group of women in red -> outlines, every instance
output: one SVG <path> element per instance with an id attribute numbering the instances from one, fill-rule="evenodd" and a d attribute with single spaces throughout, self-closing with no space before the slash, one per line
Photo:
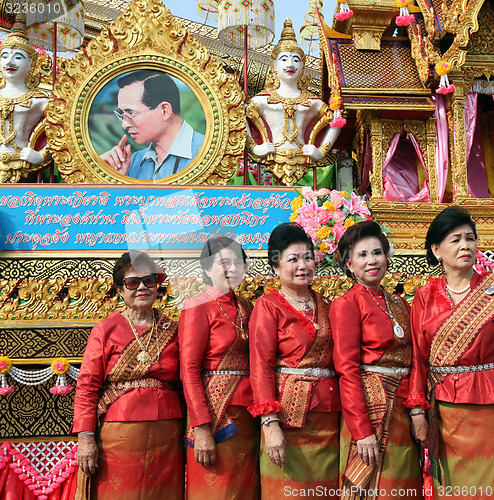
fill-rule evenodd
<path id="1" fill-rule="evenodd" d="M 341 268 L 355 283 L 343 296 L 331 302 L 310 288 L 315 272 L 314 244 L 298 224 L 284 223 L 274 229 L 269 240 L 268 261 L 280 282 L 252 304 L 234 294 L 247 269 L 246 256 L 238 242 L 222 237 L 209 240 L 200 255 L 207 291 L 185 302 L 178 324 L 152 308 L 162 276 L 146 253 L 125 253 L 115 266 L 114 283 L 127 308 L 101 321 L 91 332 L 78 380 L 72 433 L 79 435 L 78 498 L 109 499 L 184 499 L 185 462 L 187 466 L 187 499 L 279 499 L 288 497 L 361 499 L 424 498 L 421 454 L 426 446 L 431 454 L 435 497 L 483 498 L 494 495 L 494 435 L 489 428 L 494 409 L 494 274 L 474 272 L 478 242 L 476 227 L 467 211 L 451 206 L 439 214 L 429 228 L 426 241 L 428 263 L 442 265 L 445 273 L 418 290 L 411 309 L 404 298 L 387 292 L 380 283 L 387 272 L 390 244 L 377 223 L 370 221 L 359 223 L 346 230 L 337 248 Z"/>

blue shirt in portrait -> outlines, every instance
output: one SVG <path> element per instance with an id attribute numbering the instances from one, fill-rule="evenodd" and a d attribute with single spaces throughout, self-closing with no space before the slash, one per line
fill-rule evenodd
<path id="1" fill-rule="evenodd" d="M 157 180 L 174 174 L 182 170 L 189 165 L 192 160 L 198 153 L 202 145 L 205 136 L 193 130 L 188 123 L 184 121 L 180 130 L 177 136 L 171 145 L 166 158 L 159 164 L 156 151 L 152 143 L 145 149 L 132 154 L 130 167 L 127 176 L 142 180 Z"/>

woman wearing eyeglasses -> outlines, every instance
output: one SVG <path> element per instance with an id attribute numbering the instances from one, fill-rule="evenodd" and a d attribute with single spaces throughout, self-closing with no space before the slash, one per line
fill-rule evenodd
<path id="1" fill-rule="evenodd" d="M 146 253 L 132 251 L 122 255 L 113 268 L 114 284 L 126 307 L 124 312 L 115 312 L 98 323 L 91 332 L 84 355 L 77 384 L 74 407 L 74 421 L 71 431 L 79 437 L 77 457 L 79 467 L 78 498 L 133 500 L 144 498 L 184 499 L 184 463 L 182 449 L 183 425 L 180 397 L 177 387 L 179 359 L 177 337 L 178 325 L 153 307 L 157 294 L 158 285 L 163 281 L 164 275 L 157 272 L 156 266 Z"/>
<path id="2" fill-rule="evenodd" d="M 252 307 L 248 301 L 235 295 L 234 290 L 242 283 L 246 267 L 246 256 L 241 246 L 231 238 L 219 237 L 208 241 L 201 252 L 200 260 L 208 287 L 204 293 L 186 301 L 180 318 L 179 335 L 181 376 L 188 409 L 188 427 L 186 432 L 187 452 L 187 499 L 228 500 L 235 498 L 251 500 L 259 499 L 258 459 L 258 421 L 250 416 L 246 409 L 253 401 L 249 378 L 248 323 Z"/>

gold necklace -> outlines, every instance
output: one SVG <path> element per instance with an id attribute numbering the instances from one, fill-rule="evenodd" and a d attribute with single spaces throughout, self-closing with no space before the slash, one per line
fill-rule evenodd
<path id="1" fill-rule="evenodd" d="M 280 289 L 281 294 L 285 296 L 287 298 L 300 303 L 303 303 L 303 306 L 301 307 L 301 311 L 307 312 L 311 309 L 309 305 L 307 304 L 311 301 L 312 297 L 312 296 L 306 301 L 302 299 L 297 299 L 292 297 L 288 295 Z M 304 315 L 308 320 L 312 322 L 313 325 L 316 330 L 319 330 L 320 327 L 318 323 L 317 324 L 315 320 L 316 318 L 316 304 L 314 299 L 314 306 L 312 315 L 312 319 L 305 314 Z"/>
<path id="2" fill-rule="evenodd" d="M 240 331 L 241 335 L 244 340 L 248 339 L 248 335 L 244 329 L 243 324 L 243 318 L 241 313 L 237 305 L 235 294 L 234 295 L 235 306 L 238 314 L 240 317 L 240 327 L 236 325 L 236 324 L 228 315 L 221 305 L 211 293 L 207 290 L 206 291 L 206 292 L 215 302 L 224 315 L 234 327 Z"/>
<path id="3" fill-rule="evenodd" d="M 137 360 L 142 364 L 152 364 L 152 358 L 148 351 L 153 334 L 155 332 L 157 345 L 158 354 L 157 358 L 155 362 L 158 360 L 160 355 L 159 342 L 157 330 L 155 327 L 155 315 L 153 309 L 153 321 L 151 333 L 146 346 L 145 347 L 143 343 L 137 332 L 133 323 L 130 319 L 128 315 L 127 311 L 125 311 L 125 315 L 129 323 L 135 337 L 141 348 L 141 352 L 137 356 Z"/>

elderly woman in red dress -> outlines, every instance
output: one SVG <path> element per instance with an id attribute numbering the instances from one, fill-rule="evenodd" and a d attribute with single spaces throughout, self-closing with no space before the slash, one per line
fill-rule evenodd
<path id="1" fill-rule="evenodd" d="M 342 447 L 341 457 L 344 489 L 342 499 L 370 499 L 397 498 L 399 491 L 406 492 L 406 499 L 422 499 L 422 487 L 418 451 L 410 433 L 410 418 L 403 403 L 408 394 L 408 376 L 412 358 L 412 342 L 409 318 L 409 307 L 405 300 L 395 295 L 390 295 L 380 284 L 386 272 L 390 245 L 377 223 L 370 221 L 364 221 L 348 228 L 338 244 L 339 262 L 347 275 L 355 280 L 351 289 L 332 303 L 330 313 L 334 342 L 334 361 L 339 380 L 344 420 L 341 439 Z"/>
<path id="2" fill-rule="evenodd" d="M 281 281 L 281 291 L 272 290 L 257 300 L 250 322 L 251 378 L 255 404 L 249 410 L 255 416 L 261 416 L 262 437 L 260 470 L 262 499 L 279 499 L 289 496 L 320 497 L 322 491 L 325 498 L 337 498 L 338 476 L 340 403 L 332 356 L 333 343 L 329 321 L 329 301 L 309 288 L 315 273 L 314 247 L 312 240 L 297 223 L 285 223 L 276 227 L 271 234 L 268 246 L 268 260 Z"/>
<path id="3" fill-rule="evenodd" d="M 430 225 L 426 238 L 427 261 L 432 265 L 443 264 L 444 276 L 430 278 L 429 283 L 417 290 L 412 307 L 411 321 L 414 338 L 414 352 L 409 397 L 406 404 L 411 408 L 414 435 L 425 444 L 428 442 L 433 464 L 432 470 L 436 480 L 435 496 L 440 498 L 453 497 L 465 499 L 488 498 L 494 494 L 494 434 L 492 430 L 494 419 L 494 275 L 490 272 L 476 273 L 472 267 L 475 263 L 478 243 L 477 229 L 468 212 L 458 207 L 448 207 L 439 214 Z M 430 434 L 427 433 L 428 424 L 425 414 L 429 404 Z"/>
<path id="4" fill-rule="evenodd" d="M 258 458 L 258 422 L 250 416 L 246 409 L 252 402 L 252 393 L 249 381 L 248 323 L 252 307 L 248 301 L 235 295 L 234 290 L 242 282 L 246 268 L 246 256 L 241 246 L 231 238 L 219 237 L 208 241 L 201 252 L 200 260 L 208 286 L 206 292 L 186 301 L 180 318 L 179 335 L 181 374 L 188 410 L 189 424 L 186 434 L 187 450 L 187 499 L 213 500 L 240 498 L 247 500 L 259 499 Z"/>
<path id="5" fill-rule="evenodd" d="M 156 265 L 145 253 L 133 251 L 124 254 L 116 263 L 113 272 L 114 283 L 126 306 L 124 313 L 115 312 L 98 323 L 91 332 L 84 355 L 77 383 L 72 431 L 79 436 L 77 458 L 79 467 L 78 498 L 105 500 L 139 500 L 143 498 L 182 500 L 184 494 L 183 425 L 180 394 L 177 389 L 179 360 L 177 337 L 178 325 L 153 307 L 157 294 L 157 287 L 164 276 L 157 273 Z"/>

